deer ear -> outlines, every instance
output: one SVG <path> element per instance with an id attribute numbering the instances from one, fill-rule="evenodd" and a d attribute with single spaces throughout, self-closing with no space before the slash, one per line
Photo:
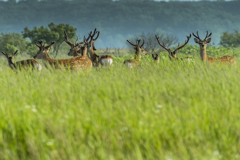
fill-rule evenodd
<path id="1" fill-rule="evenodd" d="M 178 52 L 178 50 L 177 50 L 174 52 L 175 56 Z"/>
<path id="2" fill-rule="evenodd" d="M 199 43 L 199 40 L 196 38 L 194 38 L 195 43 Z"/>
<path id="3" fill-rule="evenodd" d="M 212 38 L 208 38 L 206 42 L 209 43 L 210 43 L 211 39 Z"/>

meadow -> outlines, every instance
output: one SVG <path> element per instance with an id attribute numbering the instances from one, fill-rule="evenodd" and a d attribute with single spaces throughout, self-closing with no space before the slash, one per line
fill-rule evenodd
<path id="1" fill-rule="evenodd" d="M 240 159 L 240 109 L 239 86 L 240 76 L 239 72 L 240 56 L 240 49 L 209 46 L 207 50 L 209 55 L 216 56 L 227 54 L 236 57 L 237 64 L 233 66 L 217 64 L 203 64 L 199 57 L 199 47 L 188 45 L 181 50 L 178 57 L 193 56 L 193 63 L 178 61 L 170 62 L 166 52 L 160 52 L 160 64 L 154 63 L 150 55 L 143 56 L 141 65 L 132 70 L 121 65 L 125 59 L 133 57 L 134 54 L 130 54 L 131 50 L 121 50 L 116 54 L 114 50 L 110 50 L 114 58 L 114 66 L 110 68 L 91 69 L 91 71 L 79 73 L 68 71 L 43 69 L 42 72 L 13 72 L 8 66 L 5 57 L 0 57 L 0 160 L 7 160 L 85 160 L 195 160 L 205 159 L 209 160 L 228 159 Z M 15 60 L 23 59 L 20 54 Z M 64 54 L 57 58 L 63 57 L 68 58 Z M 97 52 L 103 53 L 104 49 Z"/>

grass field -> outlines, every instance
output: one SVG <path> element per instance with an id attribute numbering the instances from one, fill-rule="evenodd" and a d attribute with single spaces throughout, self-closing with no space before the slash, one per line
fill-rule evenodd
<path id="1" fill-rule="evenodd" d="M 109 69 L 92 70 L 88 73 L 79 73 L 64 71 L 51 71 L 43 69 L 41 73 L 35 72 L 20 72 L 16 73 L 10 70 L 6 63 L 6 59 L 2 58 L 0 62 L 0 118 L 0 160 L 7 160 L 80 160 L 197 160 L 240 159 L 240 109 L 239 86 L 240 76 L 239 69 L 240 59 L 236 56 L 240 52 L 226 49 L 222 54 L 235 55 L 237 60 L 237 66 L 203 64 L 197 56 L 194 57 L 194 62 L 190 64 L 183 62 L 170 62 L 165 53 L 161 56 L 160 64 L 154 64 L 150 55 L 142 57 L 142 65 L 132 70 L 123 67 L 122 62 L 133 55 L 114 57 L 114 66 Z M 219 53 L 218 48 L 210 48 L 211 53 Z M 183 50 L 183 52 L 192 52 L 192 50 Z M 197 55 L 199 51 L 195 51 L 193 55 Z"/>

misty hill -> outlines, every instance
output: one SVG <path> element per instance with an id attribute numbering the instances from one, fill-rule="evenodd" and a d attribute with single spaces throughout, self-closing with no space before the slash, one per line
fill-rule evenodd
<path id="1" fill-rule="evenodd" d="M 45 2 L 47 1 L 22 1 L 18 3 L 0 2 L 0 32 L 21 32 L 27 26 L 30 30 L 35 26 L 47 26 L 50 22 L 59 23 L 66 23 L 78 28 L 77 32 L 82 36 L 85 35 L 96 27 L 101 33 L 98 43 L 98 48 L 113 47 L 121 47 L 125 46 L 125 40 L 132 35 L 139 34 L 143 32 L 154 32 L 157 30 L 163 31 L 178 36 L 181 41 L 185 40 L 186 36 L 193 32 L 199 31 L 200 36 L 204 36 L 206 31 L 207 30 L 213 32 L 213 42 L 218 43 L 221 35 L 223 31 L 227 31 L 231 32 L 235 29 L 240 28 L 240 11 L 237 6 L 240 6 L 240 1 L 224 2 L 211 2 L 207 1 L 197 2 L 123 2 L 114 2 L 105 0 L 101 2 L 66 1 Z M 194 43 L 192 39 L 190 43 Z"/>

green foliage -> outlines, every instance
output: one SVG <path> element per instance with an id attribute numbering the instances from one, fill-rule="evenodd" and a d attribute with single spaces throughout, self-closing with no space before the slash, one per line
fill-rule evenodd
<path id="1" fill-rule="evenodd" d="M 6 54 L 10 54 L 15 52 L 17 49 L 16 47 L 10 44 L 6 44 L 5 48 L 4 46 L 4 51 Z M 18 52 L 20 52 L 19 50 Z"/>
<path id="2" fill-rule="evenodd" d="M 240 88 L 238 84 L 240 78 L 238 62 L 237 66 L 217 65 L 204 65 L 197 57 L 192 64 L 181 62 L 170 62 L 168 58 L 164 58 L 165 52 L 161 56 L 160 64 L 154 64 L 150 55 L 142 57 L 142 66 L 132 70 L 121 66 L 124 60 L 133 56 L 114 57 L 114 66 L 109 69 L 92 70 L 88 73 L 80 73 L 54 70 L 50 72 L 44 68 L 41 73 L 24 71 L 16 73 L 10 70 L 8 66 L 1 63 L 0 68 L 0 89 L 0 115 L 1 119 L 0 124 L 0 159 L 17 159 L 36 160 L 47 159 L 51 160 L 68 159 L 85 159 L 94 160 L 119 159 L 132 160 L 148 159 L 155 160 L 176 159 L 180 160 L 209 159 L 239 159 L 239 131 L 240 127 L 239 116 L 239 107 L 237 106 L 240 102 L 238 95 Z M 196 46 L 187 46 L 187 48 L 195 50 Z M 227 50 L 222 54 L 228 54 Z"/>
<path id="3" fill-rule="evenodd" d="M 64 35 L 64 31 L 66 31 L 68 35 L 69 40 L 70 39 L 74 37 L 76 37 L 76 31 L 77 29 L 67 24 L 59 24 L 57 25 L 53 23 L 50 23 L 47 28 L 43 26 L 39 27 L 40 28 L 34 27 L 33 30 L 29 30 L 28 27 L 24 28 L 23 35 L 24 38 L 28 38 L 30 39 L 32 44 L 34 44 L 40 40 L 42 40 L 48 44 L 49 44 L 53 41 L 55 41 L 56 42 L 54 46 L 53 46 L 54 48 L 55 56 L 57 56 L 59 49 L 62 43 L 65 40 Z"/>
<path id="4" fill-rule="evenodd" d="M 221 38 L 220 45 L 224 46 L 225 47 L 229 47 L 233 46 L 236 47 L 240 46 L 240 33 L 236 30 L 235 29 L 234 33 L 223 32 L 223 35 L 219 38 Z"/>
<path id="5" fill-rule="evenodd" d="M 19 51 L 18 53 L 22 52 L 26 52 L 27 50 L 27 46 L 29 45 L 29 41 L 28 41 L 24 38 L 23 37 L 21 34 L 17 33 L 9 33 L 3 34 L 5 33 L 0 33 L 0 48 L 2 48 L 4 52 L 5 52 L 9 54 L 15 52 L 16 50 L 20 50 Z"/>
<path id="6" fill-rule="evenodd" d="M 26 51 L 28 55 L 30 55 L 31 58 L 32 56 L 33 58 L 34 54 L 35 56 L 38 51 L 39 49 L 35 46 L 37 45 L 31 44 L 27 47 L 27 51 Z"/>

